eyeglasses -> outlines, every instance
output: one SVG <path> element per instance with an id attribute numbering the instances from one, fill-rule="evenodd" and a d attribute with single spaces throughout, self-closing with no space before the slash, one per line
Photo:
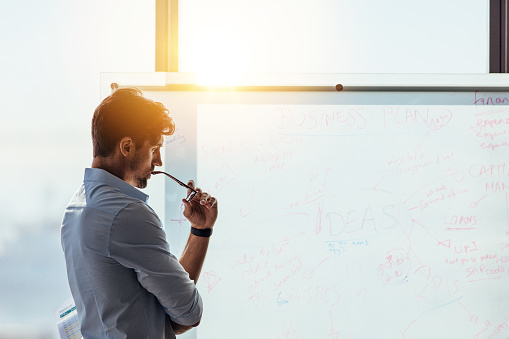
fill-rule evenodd
<path id="1" fill-rule="evenodd" d="M 150 174 L 163 174 L 169 177 L 175 181 L 180 185 L 187 188 L 190 191 L 188 195 L 185 200 L 189 202 L 195 197 L 198 192 L 196 190 L 185 184 L 176 178 L 169 174 L 165 172 L 161 171 L 154 171 Z"/>

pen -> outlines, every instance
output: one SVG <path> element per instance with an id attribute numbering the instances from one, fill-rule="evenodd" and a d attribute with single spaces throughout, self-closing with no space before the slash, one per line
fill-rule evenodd
<path id="1" fill-rule="evenodd" d="M 185 200 L 189 202 L 191 201 L 198 192 L 196 190 L 185 184 L 176 178 L 169 174 L 165 172 L 161 171 L 154 171 L 150 174 L 164 174 L 169 177 L 175 181 L 180 185 L 184 187 L 185 187 L 191 191 Z"/>

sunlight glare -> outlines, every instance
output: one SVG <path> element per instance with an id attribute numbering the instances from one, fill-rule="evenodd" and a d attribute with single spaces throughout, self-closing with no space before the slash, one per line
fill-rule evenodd
<path id="1" fill-rule="evenodd" d="M 242 74 L 246 72 L 246 67 L 247 53 L 245 43 L 242 38 L 230 30 L 215 30 L 206 36 L 204 36 L 202 40 L 197 46 L 201 46 L 195 55 L 195 60 L 197 80 L 198 85 L 214 87 L 219 86 L 233 86 L 239 83 Z"/>

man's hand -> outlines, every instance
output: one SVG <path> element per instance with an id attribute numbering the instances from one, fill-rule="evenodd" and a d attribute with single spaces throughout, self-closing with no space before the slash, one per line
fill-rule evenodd
<path id="1" fill-rule="evenodd" d="M 182 334 L 193 328 L 198 326 L 200 322 L 197 323 L 197 324 L 190 326 L 181 325 L 176 323 L 170 319 L 169 321 L 170 321 L 172 328 L 175 334 L 178 335 Z"/>
<path id="2" fill-rule="evenodd" d="M 184 198 L 182 200 L 185 206 L 183 214 L 190 222 L 193 227 L 200 229 L 211 229 L 214 225 L 218 215 L 217 200 L 209 194 L 205 192 L 202 192 L 200 188 L 195 189 L 194 181 L 190 180 L 187 184 L 198 192 L 194 198 L 188 203 Z M 191 192 L 188 189 L 188 194 Z"/>

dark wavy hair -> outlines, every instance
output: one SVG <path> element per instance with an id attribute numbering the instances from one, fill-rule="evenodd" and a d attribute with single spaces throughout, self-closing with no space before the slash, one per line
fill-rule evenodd
<path id="1" fill-rule="evenodd" d="M 142 92 L 136 88 L 123 88 L 116 90 L 109 96 L 102 101 L 95 111 L 92 120 L 92 128 L 93 156 L 107 157 L 112 155 L 118 142 L 125 137 L 131 137 L 136 144 L 142 143 L 147 139 L 155 145 L 162 135 L 169 135 L 173 134 L 175 130 L 175 126 L 167 108 L 163 104 L 144 97 Z"/>

